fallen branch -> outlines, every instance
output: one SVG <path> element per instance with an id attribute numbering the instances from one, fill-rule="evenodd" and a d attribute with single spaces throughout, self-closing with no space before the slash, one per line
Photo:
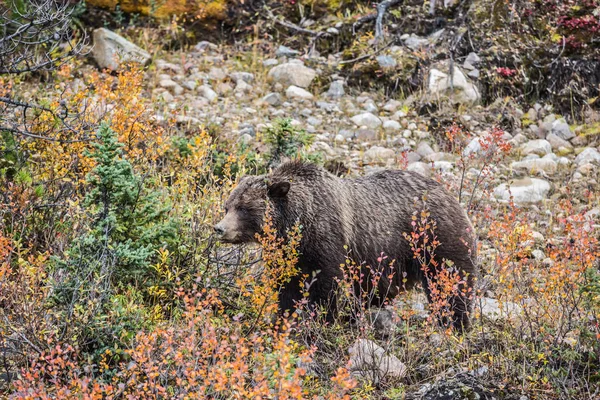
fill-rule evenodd
<path id="1" fill-rule="evenodd" d="M 277 18 L 269 9 L 265 7 L 266 12 L 267 11 L 269 19 L 278 24 L 282 26 L 300 33 L 306 34 L 312 36 L 316 39 L 323 37 L 330 37 L 331 34 L 323 31 L 319 32 L 307 29 L 290 22 Z"/>
<path id="2" fill-rule="evenodd" d="M 341 65 L 350 64 L 371 58 L 382 52 L 382 51 L 391 46 L 394 42 L 393 41 L 384 46 L 372 53 L 357 57 L 352 59 L 341 61 L 337 64 Z"/>

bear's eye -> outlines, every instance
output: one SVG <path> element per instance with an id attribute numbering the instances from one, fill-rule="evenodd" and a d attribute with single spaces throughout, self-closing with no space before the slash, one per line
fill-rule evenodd
<path id="1" fill-rule="evenodd" d="M 227 214 L 229 210 L 228 207 L 224 207 L 224 210 L 226 214 Z"/>

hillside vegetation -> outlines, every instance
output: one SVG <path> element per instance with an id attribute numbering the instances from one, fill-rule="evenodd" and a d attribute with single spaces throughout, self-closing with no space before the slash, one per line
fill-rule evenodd
<path id="1" fill-rule="evenodd" d="M 600 101 L 600 3 L 596 0 L 473 0 L 428 2 L 386 0 L 379 5 L 380 25 L 374 3 L 342 0 L 258 1 L 225 0 L 103 1 L 13 0 L 0 4 L 0 170 L 0 397 L 27 399 L 577 399 L 600 399 Z M 295 272 L 302 226 L 280 239 L 270 218 L 255 245 L 227 245 L 216 241 L 212 227 L 223 217 L 225 200 L 243 175 L 265 173 L 289 158 L 315 163 L 340 176 L 359 176 L 386 168 L 410 170 L 439 181 L 461 202 L 477 231 L 480 275 L 474 295 L 473 327 L 462 335 L 437 323 L 439 316 L 449 312 L 447 299 L 457 287 L 451 276 L 436 283 L 434 301 L 429 305 L 422 290 L 406 290 L 380 308 L 365 309 L 361 301 L 376 294 L 351 290 L 367 268 L 347 259 L 340 285 L 340 316 L 330 324 L 303 299 L 293 315 L 277 319 L 277 291 Z M 418 262 L 423 252 L 435 252 L 437 228 L 427 209 L 414 209 L 413 231 L 404 233 Z"/>

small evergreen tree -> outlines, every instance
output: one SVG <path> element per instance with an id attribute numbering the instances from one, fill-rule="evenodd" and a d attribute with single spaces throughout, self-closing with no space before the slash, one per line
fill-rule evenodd
<path id="1" fill-rule="evenodd" d="M 174 246 L 177 238 L 177 224 L 168 217 L 169 205 L 162 202 L 159 194 L 150 190 L 143 178 L 135 174 L 131 164 L 124 158 L 121 144 L 116 134 L 107 123 L 102 123 L 97 132 L 98 141 L 90 155 L 98 164 L 87 177 L 89 189 L 82 204 L 90 217 L 87 232 L 75 240 L 70 249 L 65 252 L 65 258 L 58 260 L 55 287 L 55 297 L 57 302 L 65 307 L 64 323 L 77 322 L 76 326 L 85 326 L 84 332 L 78 334 L 90 350 L 100 350 L 107 347 L 114 347 L 119 338 L 112 334 L 112 328 L 118 326 L 139 325 L 139 310 L 128 314 L 126 310 L 112 310 L 118 321 L 107 318 L 120 293 L 134 291 L 136 296 L 148 299 L 148 287 L 161 285 L 153 267 L 153 259 L 161 248 Z"/>

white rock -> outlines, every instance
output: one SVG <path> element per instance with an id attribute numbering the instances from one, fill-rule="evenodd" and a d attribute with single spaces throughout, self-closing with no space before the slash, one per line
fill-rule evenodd
<path id="1" fill-rule="evenodd" d="M 456 65 L 453 69 L 453 77 L 451 77 L 447 74 L 434 68 L 429 71 L 428 87 L 429 93 L 436 96 L 445 95 L 460 103 L 475 104 L 481 100 L 481 96 L 476 86 L 468 80 L 468 79 Z"/>
<path id="2" fill-rule="evenodd" d="M 370 380 L 374 382 L 378 382 L 383 378 L 388 377 L 397 378 L 401 378 L 405 376 L 407 372 L 407 366 L 394 356 L 386 354 L 385 350 L 372 341 L 367 339 L 358 339 L 352 347 L 348 351 L 350 355 L 350 370 L 355 374 L 359 376 Z"/>
<path id="3" fill-rule="evenodd" d="M 600 152 L 596 149 L 591 147 L 587 147 L 575 158 L 575 162 L 580 166 L 584 164 L 593 163 L 600 164 Z"/>
<path id="4" fill-rule="evenodd" d="M 272 106 L 280 106 L 283 101 L 282 96 L 278 93 L 270 93 L 265 96 L 262 99 L 263 102 L 268 104 Z"/>
<path id="5" fill-rule="evenodd" d="M 209 102 L 213 102 L 217 100 L 218 96 L 216 92 L 206 85 L 203 85 L 199 87 L 198 86 L 197 90 L 201 96 L 208 100 Z"/>
<path id="6" fill-rule="evenodd" d="M 181 95 L 184 91 L 183 87 L 182 87 L 178 84 L 170 79 L 164 79 L 159 82 L 159 86 L 169 90 L 172 94 L 177 95 Z"/>
<path id="7" fill-rule="evenodd" d="M 478 137 L 476 137 L 471 140 L 468 145 L 464 148 L 463 153 L 465 157 L 470 155 L 479 153 L 481 150 L 481 145 L 480 141 Z"/>
<path id="8" fill-rule="evenodd" d="M 381 119 L 371 113 L 367 112 L 366 113 L 358 114 L 351 118 L 351 121 L 356 125 L 360 127 L 365 125 L 367 128 L 376 129 L 382 125 Z"/>
<path id="9" fill-rule="evenodd" d="M 389 120 L 385 122 L 384 121 L 383 126 L 384 130 L 391 132 L 395 132 L 400 130 L 401 129 L 401 125 L 397 121 Z"/>
<path id="10" fill-rule="evenodd" d="M 306 90 L 302 88 L 297 86 L 291 85 L 286 90 L 286 96 L 290 98 L 295 98 L 311 100 L 314 97 L 311 93 Z"/>
<path id="11" fill-rule="evenodd" d="M 529 141 L 521 146 L 521 151 L 524 155 L 535 154 L 540 156 L 544 156 L 544 155 L 552 152 L 552 148 L 550 143 L 546 140 L 542 139 L 533 140 Z"/>
<path id="12" fill-rule="evenodd" d="M 552 149 L 558 149 L 562 147 L 567 148 L 569 149 L 573 147 L 570 142 L 556 135 L 556 134 L 551 133 L 546 136 L 546 140 L 551 144 Z"/>
<path id="13" fill-rule="evenodd" d="M 417 161 L 409 163 L 406 169 L 408 171 L 412 171 L 418 173 L 423 176 L 426 177 L 430 177 L 432 173 L 432 169 L 431 164 L 418 161 Z"/>
<path id="14" fill-rule="evenodd" d="M 335 99 L 343 97 L 345 93 L 344 86 L 344 81 L 340 80 L 337 80 L 332 82 L 327 92 L 326 91 L 326 96 Z"/>
<path id="15" fill-rule="evenodd" d="M 522 312 L 522 307 L 516 303 L 505 301 L 500 302 L 495 299 L 484 297 L 476 300 L 475 305 L 476 310 L 480 311 L 482 316 L 492 320 L 507 319 L 513 319 L 519 316 Z"/>
<path id="16" fill-rule="evenodd" d="M 93 31 L 93 43 L 92 54 L 101 69 L 117 70 L 123 63 L 134 62 L 144 65 L 150 62 L 151 56 L 148 52 L 144 50 L 117 34 L 105 28 L 100 28 Z"/>
<path id="17" fill-rule="evenodd" d="M 510 187 L 510 193 L 508 184 L 500 184 L 494 191 L 494 196 L 500 200 L 509 201 L 511 193 L 513 197 L 513 201 L 517 204 L 525 204 L 536 203 L 545 200 L 550 189 L 550 185 L 547 181 L 540 179 L 526 177 L 522 179 L 513 181 Z"/>
<path id="18" fill-rule="evenodd" d="M 394 150 L 378 146 L 374 146 L 365 152 L 364 157 L 365 161 L 374 162 L 382 162 L 384 163 L 391 159 L 395 159 L 395 154 Z"/>
<path id="19" fill-rule="evenodd" d="M 299 63 L 288 62 L 287 63 L 276 66 L 269 71 L 268 76 L 272 81 L 280 83 L 284 85 L 294 85 L 303 88 L 307 88 L 312 82 L 317 75 L 316 71 Z"/>
<path id="20" fill-rule="evenodd" d="M 564 119 L 560 118 L 552 122 L 551 127 L 551 133 L 561 138 L 561 139 L 568 140 L 574 138 L 575 134 L 571 130 L 569 126 Z"/>
<path id="21" fill-rule="evenodd" d="M 557 162 L 551 159 L 545 158 L 538 159 L 532 159 L 513 162 L 510 167 L 516 170 L 526 170 L 534 174 L 538 172 L 542 171 L 547 174 L 554 174 L 557 169 Z"/>
<path id="22" fill-rule="evenodd" d="M 433 154 L 435 153 L 433 149 L 431 147 L 427 142 L 420 142 L 417 147 L 416 152 L 418 154 L 423 158 L 428 157 Z"/>

